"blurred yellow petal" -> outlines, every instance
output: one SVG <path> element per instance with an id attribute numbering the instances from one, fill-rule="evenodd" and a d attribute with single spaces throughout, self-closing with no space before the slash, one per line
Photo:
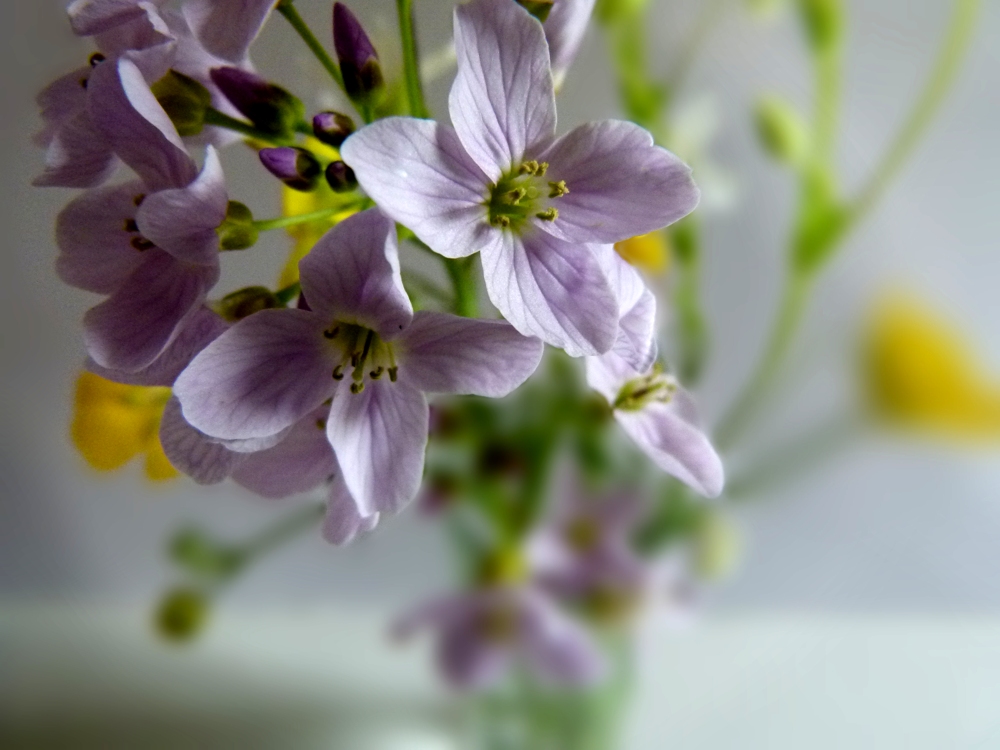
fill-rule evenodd
<path id="1" fill-rule="evenodd" d="M 615 244 L 615 248 L 621 257 L 631 264 L 650 273 L 659 274 L 666 272 L 670 263 L 670 253 L 667 236 L 663 231 L 656 231 L 648 234 L 636 236 Z"/>
<path id="2" fill-rule="evenodd" d="M 157 435 L 148 447 L 144 467 L 146 477 L 151 481 L 158 482 L 170 480 L 178 477 L 180 473 L 170 462 L 164 452 Z"/>
<path id="3" fill-rule="evenodd" d="M 875 309 L 866 346 L 865 377 L 869 402 L 879 416 L 895 424 L 963 439 L 1000 439 L 1000 383 L 986 368 L 963 332 L 943 315 L 912 296 L 897 293 L 889 297 Z"/>

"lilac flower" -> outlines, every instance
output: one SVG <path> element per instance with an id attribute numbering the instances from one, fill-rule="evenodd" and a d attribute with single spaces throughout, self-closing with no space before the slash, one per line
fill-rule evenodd
<path id="1" fill-rule="evenodd" d="M 149 0 L 145 3 L 138 0 L 74 0 L 67 10 L 73 32 L 79 36 L 92 36 L 100 34 L 122 25 L 142 18 L 147 15 L 149 7 L 162 5 L 166 0 Z"/>
<path id="2" fill-rule="evenodd" d="M 548 43 L 555 87 L 559 89 L 582 43 L 596 0 L 555 0 L 552 9 L 543 25 Z"/>
<path id="3" fill-rule="evenodd" d="M 669 152 L 655 146 L 649 133 L 628 122 L 608 121 L 586 124 L 557 139 L 555 135 L 555 104 L 548 51 L 541 24 L 516 3 L 476 0 L 455 10 L 455 32 L 459 71 L 449 97 L 453 128 L 414 118 L 385 118 L 358 131 L 344 142 L 341 156 L 354 170 L 361 185 L 386 213 L 409 228 L 436 252 L 455 259 L 480 251 L 490 300 L 517 330 L 558 346 L 575 356 L 603 353 L 613 345 L 617 331 L 618 306 L 592 245 L 611 243 L 657 229 L 681 218 L 694 208 L 698 195 L 687 168 Z"/>
<path id="4" fill-rule="evenodd" d="M 421 478 L 428 425 L 428 408 L 423 392 L 460 393 L 499 397 L 519 386 L 536 368 L 543 350 L 540 341 L 523 338 L 510 326 L 498 321 L 481 321 L 428 312 L 414 313 L 401 283 L 394 223 L 375 209 L 348 218 L 329 232 L 299 264 L 303 294 L 310 309 L 264 310 L 242 320 L 204 350 L 181 375 L 175 387 L 186 421 L 205 434 L 221 439 L 251 439 L 276 435 L 331 399 L 325 432 L 341 466 L 344 480 L 362 516 L 395 511 L 414 496 Z"/>
<path id="5" fill-rule="evenodd" d="M 395 629 L 398 636 L 407 637 L 424 627 L 437 630 L 437 659 L 439 667 L 448 681 L 459 688 L 482 689 L 494 684 L 515 664 L 523 666 L 540 681 L 563 685 L 590 685 L 602 677 L 606 669 L 603 657 L 584 628 L 564 614 L 539 590 L 525 586 L 488 588 L 430 602 L 398 623 Z"/>
<path id="6" fill-rule="evenodd" d="M 113 65 L 101 66 L 91 78 L 91 115 L 123 161 L 135 170 L 141 179 L 117 186 L 92 189 L 71 202 L 58 218 L 57 235 L 61 252 L 56 269 L 68 284 L 110 296 L 84 316 L 85 338 L 89 354 L 100 367 L 134 372 L 148 366 L 170 345 L 188 319 L 199 312 L 208 291 L 219 280 L 219 239 L 216 230 L 226 216 L 228 200 L 218 156 L 209 146 L 205 163 L 200 173 L 166 115 L 149 90 L 137 65 L 124 58 Z"/>
<path id="7" fill-rule="evenodd" d="M 245 67 L 249 65 L 247 54 L 249 48 L 260 32 L 270 13 L 276 5 L 276 0 L 190 0 L 183 6 L 183 14 L 196 39 L 206 51 L 218 59 L 232 65 Z"/>

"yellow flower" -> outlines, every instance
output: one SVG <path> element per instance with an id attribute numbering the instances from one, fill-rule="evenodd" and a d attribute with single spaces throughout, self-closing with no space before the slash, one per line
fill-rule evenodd
<path id="1" fill-rule="evenodd" d="M 109 472 L 119 469 L 139 455 L 145 455 L 145 474 L 150 480 L 159 481 L 175 478 L 178 474 L 163 452 L 158 433 L 164 407 L 171 394 L 170 388 L 133 386 L 116 383 L 84 371 L 77 380 L 71 434 L 74 445 L 90 466 L 99 471 Z"/>
<path id="2" fill-rule="evenodd" d="M 654 274 L 660 274 L 666 272 L 670 263 L 670 250 L 666 234 L 662 231 L 655 231 L 644 235 L 636 236 L 615 244 L 615 249 L 623 259 L 635 266 Z"/>
<path id="3" fill-rule="evenodd" d="M 864 363 L 868 400 L 877 415 L 889 422 L 900 426 L 966 440 L 1000 439 L 1000 383 L 987 370 L 961 331 L 939 313 L 912 296 L 895 294 L 877 306 L 867 338 Z"/>
<path id="4" fill-rule="evenodd" d="M 356 208 L 345 208 L 344 212 L 339 212 L 321 220 L 294 225 L 286 229 L 294 242 L 292 250 L 279 278 L 278 287 L 283 288 L 299 281 L 298 262 L 305 257 L 319 239 L 334 225 L 356 212 Z M 356 195 L 335 193 L 324 180 L 320 180 L 318 188 L 307 193 L 283 187 L 282 210 L 284 216 L 295 216 L 338 207 L 356 201 Z M 326 162 L 340 159 L 337 150 L 312 138 L 307 138 L 306 145 L 321 161 Z"/>

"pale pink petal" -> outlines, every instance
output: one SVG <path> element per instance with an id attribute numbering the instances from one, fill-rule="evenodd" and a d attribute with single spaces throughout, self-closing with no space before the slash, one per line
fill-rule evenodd
<path id="1" fill-rule="evenodd" d="M 33 180 L 33 185 L 40 187 L 58 187 L 87 188 L 102 184 L 110 177 L 119 162 L 112 150 L 106 137 L 96 129 L 88 111 L 83 109 L 54 132 L 48 146 L 45 158 L 45 170 Z"/>
<path id="2" fill-rule="evenodd" d="M 75 0 L 69 6 L 67 10 L 73 32 L 79 36 L 91 36 L 109 30 L 115 26 L 142 18 L 147 13 L 146 4 L 154 4 L 165 0 L 148 0 L 144 3 L 137 0 Z"/>
<path id="3" fill-rule="evenodd" d="M 537 337 L 546 342 L 563 349 L 572 356 L 591 355 L 606 352 L 613 344 L 617 333 L 618 302 L 591 248 L 585 245 L 566 243 L 544 232 L 530 231 L 522 238 L 511 232 L 501 232 L 497 242 L 481 253 L 485 282 L 490 299 L 510 323 L 524 335 Z"/>
<path id="4" fill-rule="evenodd" d="M 377 526 L 380 514 L 376 513 L 366 517 L 360 515 L 356 505 L 342 477 L 338 474 L 331 480 L 326 513 L 322 529 L 323 537 L 333 545 L 343 545 L 349 543 L 359 536 L 368 533 Z"/>
<path id="5" fill-rule="evenodd" d="M 93 66 L 87 65 L 62 76 L 51 83 L 35 97 L 44 128 L 33 137 L 33 143 L 44 148 L 50 144 L 58 129 L 86 108 L 87 84 Z"/>
<path id="6" fill-rule="evenodd" d="M 245 61 L 250 46 L 259 33 L 277 0 L 190 0 L 183 8 L 183 13 L 195 35 L 207 51 L 231 64 L 238 65 Z"/>
<path id="7" fill-rule="evenodd" d="M 497 181 L 501 174 L 521 163 L 529 149 L 547 142 L 555 134 L 556 116 L 553 84 L 547 45 L 541 24 L 516 2 L 474 1 L 456 8 L 454 30 L 458 70 L 449 98 L 449 110 L 453 124 L 467 152 L 492 181 Z"/>
<path id="8" fill-rule="evenodd" d="M 417 494 L 423 471 L 424 453 L 428 435 L 428 407 L 422 393 L 408 384 L 383 379 L 367 382 L 362 393 L 354 394 L 346 386 L 339 389 L 333 400 L 326 432 L 336 454 L 345 482 L 358 507 L 359 513 L 365 517 L 377 512 L 396 513 Z"/>
<path id="9" fill-rule="evenodd" d="M 339 352 L 330 346 L 321 333 L 326 323 L 309 311 L 290 309 L 262 310 L 237 323 L 200 353 L 176 381 L 174 390 L 181 402 L 185 419 L 206 434 L 223 439 L 246 439 L 274 435 L 309 414 L 333 394 L 336 383 L 331 373 L 339 361 Z"/>
<path id="10" fill-rule="evenodd" d="M 176 398 L 171 398 L 165 407 L 160 427 L 159 438 L 165 454 L 173 466 L 200 484 L 216 484 L 227 478 L 238 465 L 245 460 L 247 455 L 233 452 L 194 428 L 184 420 L 179 403 Z"/>
<path id="11" fill-rule="evenodd" d="M 401 336 L 398 356 L 400 379 L 426 392 L 468 394 L 490 397 L 503 397 L 521 385 L 537 368 L 543 352 L 543 346 L 540 340 L 523 336 L 507 323 L 500 321 L 475 320 L 441 313 L 423 311 L 416 314 L 412 323 Z"/>
<path id="12" fill-rule="evenodd" d="M 361 186 L 389 216 L 410 229 L 425 243 L 440 254 L 452 258 L 464 257 L 481 249 L 494 231 L 487 219 L 488 179 L 466 153 L 453 129 L 433 122 L 411 118 L 394 117 L 380 120 L 359 130 L 345 141 L 341 148 L 341 155 L 354 171 Z"/>

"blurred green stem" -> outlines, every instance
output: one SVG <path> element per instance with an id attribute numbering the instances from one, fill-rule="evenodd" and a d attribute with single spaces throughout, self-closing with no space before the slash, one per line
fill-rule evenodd
<path id="1" fill-rule="evenodd" d="M 258 220 L 253 222 L 253 227 L 259 231 L 265 231 L 283 228 L 325 219 L 350 209 L 350 205 L 342 205 L 336 207 L 303 214 L 284 216 L 266 220 Z M 361 203 L 366 201 L 362 198 Z"/>
<path id="2" fill-rule="evenodd" d="M 445 259 L 445 267 L 453 286 L 455 298 L 454 314 L 464 317 L 478 317 L 478 303 L 475 277 L 473 273 L 474 265 L 474 256 L 460 259 Z"/>
<path id="3" fill-rule="evenodd" d="M 412 0 L 397 0 L 398 19 L 400 30 L 403 58 L 405 84 L 410 113 L 413 117 L 422 118 L 429 117 L 424 98 L 420 74 L 420 66 L 413 22 Z"/>
<path id="4" fill-rule="evenodd" d="M 299 35 L 310 50 L 342 91 L 346 94 L 342 76 L 338 65 L 320 42 L 294 6 L 292 0 L 280 0 L 275 8 L 290 24 Z"/>
<path id="5" fill-rule="evenodd" d="M 260 130 L 251 124 L 225 114 L 209 106 L 204 113 L 204 125 L 219 127 L 237 132 L 249 138 L 276 146 L 288 145 L 288 141 L 276 139 L 274 135 Z"/>
<path id="6" fill-rule="evenodd" d="M 673 93 L 682 85 L 690 70 L 700 50 L 712 32 L 723 17 L 723 11 L 729 0 L 703 0 L 702 10 L 691 33 L 687 37 L 670 70 L 665 80 L 667 91 Z"/>
<path id="7" fill-rule="evenodd" d="M 680 348 L 678 372 L 682 382 L 689 387 L 695 385 L 703 373 L 708 347 L 707 327 L 700 303 L 700 289 L 701 269 L 699 224 L 693 215 L 687 217 L 673 227 L 671 233 L 671 249 L 676 265 L 676 284 L 674 290 L 674 304 L 677 315 L 677 328 Z"/>
<path id="8" fill-rule="evenodd" d="M 323 518 L 326 511 L 326 503 L 322 502 L 297 508 L 263 529 L 239 547 L 243 568 L 309 530 L 314 529 Z"/>

